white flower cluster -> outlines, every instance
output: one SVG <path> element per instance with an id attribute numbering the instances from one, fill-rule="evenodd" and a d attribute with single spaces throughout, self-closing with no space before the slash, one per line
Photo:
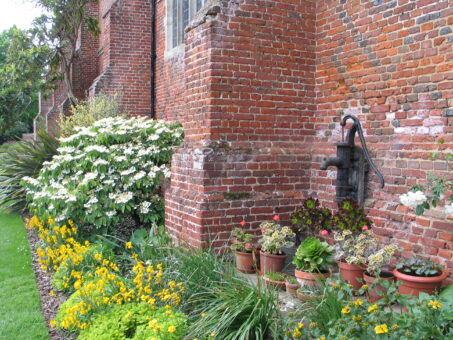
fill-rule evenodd
<path id="1" fill-rule="evenodd" d="M 445 205 L 445 212 L 447 216 L 453 216 L 453 202 L 447 205 Z"/>
<path id="2" fill-rule="evenodd" d="M 112 226 L 120 221 L 123 215 L 133 213 L 138 215 L 143 222 L 156 221 L 155 215 L 163 211 L 163 199 L 157 195 L 163 178 L 170 178 L 169 164 L 173 150 L 182 141 L 183 131 L 179 124 L 141 118 L 129 118 L 114 117 L 98 121 L 90 127 L 78 128 L 76 134 L 60 140 L 62 144 L 53 160 L 45 164 L 37 179 L 28 178 L 24 180 L 28 195 L 32 202 L 30 208 L 42 216 L 50 215 L 59 221 L 69 219 L 80 221 L 99 227 L 104 226 Z"/>
<path id="3" fill-rule="evenodd" d="M 400 203 L 405 206 L 410 207 L 408 208 L 414 209 L 418 206 L 426 202 L 427 201 L 427 197 L 425 195 L 422 191 L 418 191 L 412 192 L 414 191 L 410 191 L 406 194 L 404 194 L 400 196 Z"/>

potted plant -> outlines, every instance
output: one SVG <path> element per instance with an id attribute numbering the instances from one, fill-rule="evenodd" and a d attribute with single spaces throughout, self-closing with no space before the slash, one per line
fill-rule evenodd
<path id="1" fill-rule="evenodd" d="M 317 284 L 317 282 L 324 279 L 330 275 L 329 266 L 335 263 L 333 259 L 333 249 L 327 242 L 323 242 L 314 237 L 308 237 L 299 246 L 293 259 L 293 263 L 296 267 L 295 274 L 302 286 L 313 286 Z"/>
<path id="2" fill-rule="evenodd" d="M 368 290 L 369 297 L 372 302 L 380 300 L 383 296 L 385 292 L 384 288 L 379 282 L 383 280 L 391 281 L 394 280 L 394 275 L 389 271 L 381 270 L 384 266 L 389 264 L 391 259 L 395 253 L 399 249 L 394 245 L 390 244 L 378 249 L 367 257 L 366 270 L 363 275 L 364 280 L 366 284 L 370 287 Z"/>
<path id="3" fill-rule="evenodd" d="M 236 266 L 238 270 L 244 273 L 255 273 L 254 248 L 253 244 L 254 234 L 246 233 L 243 228 L 245 225 L 245 221 L 240 222 L 241 227 L 234 228 L 232 232 L 233 240 L 231 247 L 232 250 L 235 251 L 236 262 Z"/>
<path id="4" fill-rule="evenodd" d="M 427 259 L 419 258 L 409 258 L 397 264 L 393 272 L 393 273 L 398 280 L 403 283 L 397 288 L 401 294 L 406 294 L 418 297 L 421 291 L 429 294 L 433 294 L 441 288 L 443 282 L 448 275 L 448 270 L 436 262 Z"/>
<path id="5" fill-rule="evenodd" d="M 362 285 L 363 275 L 365 271 L 365 264 L 371 248 L 377 243 L 371 230 L 367 229 L 360 233 L 354 233 L 349 230 L 338 231 L 334 232 L 334 237 L 335 243 L 333 247 L 335 251 L 335 256 L 338 261 L 341 277 L 347 282 L 352 285 L 355 290 L 358 290 Z"/>
<path id="6" fill-rule="evenodd" d="M 286 285 L 285 278 L 284 274 L 277 272 L 268 272 L 263 275 L 263 280 L 268 287 L 279 290 L 285 290 Z"/>
<path id="7" fill-rule="evenodd" d="M 286 280 L 286 289 L 287 293 L 291 294 L 296 295 L 297 291 L 300 287 L 300 285 L 296 278 L 292 277 L 287 277 Z"/>
<path id="8" fill-rule="evenodd" d="M 354 233 L 360 233 L 361 231 L 370 229 L 372 225 L 372 221 L 368 218 L 363 208 L 355 201 L 351 199 L 344 199 L 339 205 L 339 209 L 333 216 L 330 222 L 330 225 L 333 230 L 341 230 L 339 231 L 348 230 Z"/>
<path id="9" fill-rule="evenodd" d="M 331 219 L 332 215 L 330 210 L 327 208 L 321 208 L 318 200 L 311 197 L 306 199 L 302 203 L 302 207 L 296 210 L 294 214 L 291 217 L 291 221 L 295 227 L 298 234 L 305 234 L 309 236 L 315 236 L 319 234 L 324 230 L 327 231 L 331 229 L 330 224 Z"/>
<path id="10" fill-rule="evenodd" d="M 291 239 L 295 236 L 294 232 L 288 227 L 281 227 L 278 222 L 279 218 L 276 214 L 273 219 L 275 221 L 264 222 L 260 225 L 262 234 L 262 238 L 260 240 L 262 247 L 260 251 L 260 268 L 262 273 L 275 272 L 281 272 L 284 266 L 285 260 L 287 256 L 282 249 L 286 247 L 291 247 L 294 243 Z"/>

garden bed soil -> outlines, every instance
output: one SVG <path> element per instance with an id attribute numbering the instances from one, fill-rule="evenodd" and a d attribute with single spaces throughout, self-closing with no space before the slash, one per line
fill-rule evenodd
<path id="1" fill-rule="evenodd" d="M 59 307 L 68 297 L 62 293 L 55 290 L 51 285 L 52 277 L 51 273 L 44 271 L 37 260 L 38 258 L 36 251 L 36 246 L 39 242 L 39 238 L 33 230 L 26 228 L 32 256 L 32 263 L 36 278 L 37 286 L 41 296 L 41 305 L 42 313 L 45 319 L 49 332 L 50 340 L 68 340 L 67 336 L 63 337 L 58 334 L 56 329 L 51 328 L 49 324 L 50 320 L 54 319 Z M 55 295 L 51 297 L 50 293 L 53 289 Z"/>

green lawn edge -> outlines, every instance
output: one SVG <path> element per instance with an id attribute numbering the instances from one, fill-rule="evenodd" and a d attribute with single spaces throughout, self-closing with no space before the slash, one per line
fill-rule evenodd
<path id="1" fill-rule="evenodd" d="M 35 276 L 32 266 L 31 254 L 26 232 L 22 218 L 18 215 L 0 213 L 0 339 L 17 340 L 48 340 L 49 336 L 46 324 L 40 308 L 40 295 L 37 288 Z"/>

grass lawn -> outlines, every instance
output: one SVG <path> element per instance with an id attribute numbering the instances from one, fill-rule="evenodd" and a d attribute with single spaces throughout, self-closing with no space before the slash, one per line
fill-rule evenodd
<path id="1" fill-rule="evenodd" d="M 30 251 L 25 229 L 21 217 L 17 215 L 8 215 L 0 213 L 0 339 L 17 340 L 32 340 L 49 339 L 47 328 L 40 307 L 40 296 L 36 284 L 34 273 L 32 268 Z"/>

